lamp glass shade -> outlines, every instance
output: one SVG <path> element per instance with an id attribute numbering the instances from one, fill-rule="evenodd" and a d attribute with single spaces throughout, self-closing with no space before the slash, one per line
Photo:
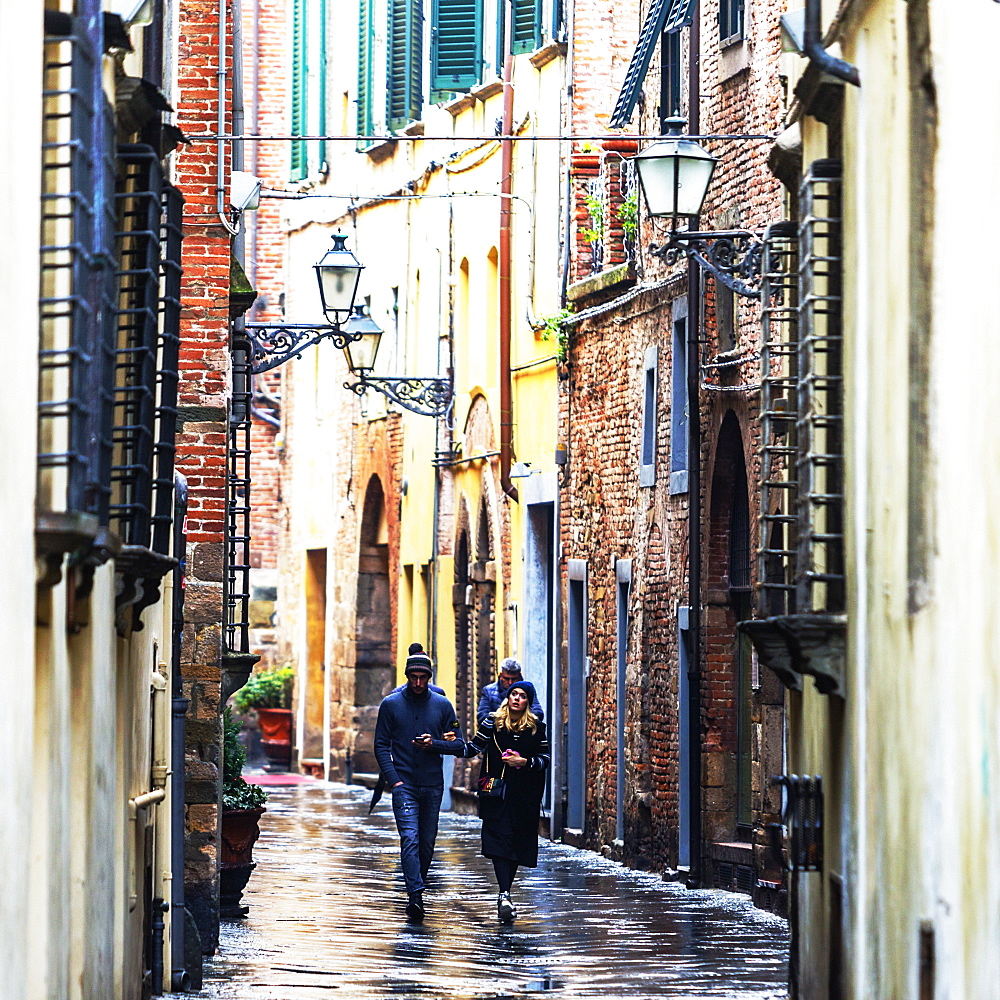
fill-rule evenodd
<path id="1" fill-rule="evenodd" d="M 337 233 L 333 238 L 333 246 L 315 266 L 324 313 L 330 321 L 336 323 L 339 318 L 338 314 L 349 314 L 353 306 L 363 266 L 345 245 L 347 237 Z"/>
<path id="2" fill-rule="evenodd" d="M 634 160 L 640 182 L 650 215 L 655 217 L 694 216 L 700 213 L 717 160 L 697 143 L 689 139 L 669 137 L 655 142 L 637 155 Z"/>
<path id="3" fill-rule="evenodd" d="M 352 314 L 341 330 L 350 338 L 344 346 L 344 351 L 348 366 L 352 373 L 359 374 L 367 373 L 373 370 L 383 330 L 365 312 L 364 304 L 355 306 Z"/>

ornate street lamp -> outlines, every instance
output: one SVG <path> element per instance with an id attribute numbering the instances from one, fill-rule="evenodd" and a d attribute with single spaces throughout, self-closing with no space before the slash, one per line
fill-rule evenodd
<path id="1" fill-rule="evenodd" d="M 667 119 L 668 135 L 642 151 L 633 159 L 650 215 L 656 217 L 696 216 L 700 213 L 717 160 L 696 142 L 681 135 L 681 130 L 686 123 L 684 118 Z"/>
<path id="2" fill-rule="evenodd" d="M 347 318 L 352 310 L 363 266 L 346 246 L 347 237 L 339 233 L 332 236 L 333 245 L 314 267 L 317 275 L 323 311 L 331 324 L 338 324 L 341 318 Z"/>
<path id="3" fill-rule="evenodd" d="M 346 248 L 346 236 L 340 233 L 333 235 L 333 245 L 315 266 L 324 316 L 328 319 L 328 324 L 246 324 L 245 329 L 251 345 L 251 370 L 253 374 L 259 374 L 277 367 L 294 357 L 299 358 L 305 349 L 324 340 L 332 340 L 337 347 L 343 349 L 354 335 L 341 329 L 341 323 L 350 316 L 363 267 L 351 251 Z"/>
<path id="4" fill-rule="evenodd" d="M 763 246 L 762 234 L 745 230 L 729 230 L 705 232 L 676 228 L 678 218 L 699 216 L 717 160 L 696 142 L 683 136 L 681 131 L 687 121 L 682 118 L 669 118 L 667 135 L 636 155 L 633 160 L 649 213 L 652 217 L 673 219 L 673 227 L 666 243 L 650 247 L 651 253 L 673 264 L 682 254 L 690 257 L 719 281 L 740 295 L 758 298 Z"/>
<path id="5" fill-rule="evenodd" d="M 366 312 L 364 305 L 358 304 L 344 326 L 346 337 L 343 347 L 348 366 L 357 381 L 344 383 L 344 387 L 360 395 L 370 389 L 374 389 L 399 405 L 415 413 L 430 416 L 440 416 L 447 412 L 452 403 L 454 393 L 450 379 L 410 377 L 384 377 L 371 375 L 383 331 Z"/>

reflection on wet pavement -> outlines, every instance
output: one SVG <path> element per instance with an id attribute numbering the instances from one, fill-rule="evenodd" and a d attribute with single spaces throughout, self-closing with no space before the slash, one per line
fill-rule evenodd
<path id="1" fill-rule="evenodd" d="M 512 894 L 520 916 L 512 928 L 497 924 L 491 864 L 479 855 L 479 823 L 475 818 L 443 813 L 423 925 L 406 923 L 396 835 L 390 807 L 385 801 L 368 818 L 366 789 L 319 782 L 316 786 L 272 789 L 255 854 L 257 866 L 244 899 L 252 908 L 246 921 L 224 924 L 220 953 L 206 965 L 203 997 L 239 1000 L 313 1000 L 317 998 L 514 998 L 547 993 L 559 998 L 652 997 L 772 1000 L 786 996 L 787 931 L 784 921 L 753 909 L 746 897 L 711 891 L 690 891 L 652 875 L 635 872 L 588 852 L 542 842 L 538 869 L 519 872 Z"/>

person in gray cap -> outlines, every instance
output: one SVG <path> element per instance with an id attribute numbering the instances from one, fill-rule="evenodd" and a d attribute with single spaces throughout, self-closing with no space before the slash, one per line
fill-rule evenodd
<path id="1" fill-rule="evenodd" d="M 498 679 L 483 687 L 477 711 L 477 723 L 481 726 L 487 716 L 497 711 L 506 698 L 509 688 L 516 682 L 523 680 L 521 663 L 513 657 L 507 657 L 501 662 Z M 544 720 L 544 713 L 532 686 L 532 702 L 530 706 L 531 711 L 536 720 L 540 721 Z"/>
<path id="2" fill-rule="evenodd" d="M 384 784 L 391 790 L 393 810 L 401 845 L 401 865 L 408 898 L 406 911 L 410 919 L 418 922 L 423 919 L 425 882 L 433 857 L 444 786 L 442 752 L 460 757 L 465 750 L 455 709 L 445 696 L 429 689 L 433 668 L 430 656 L 417 644 L 412 644 L 405 665 L 407 684 L 402 690 L 392 692 L 381 702 L 375 730 L 374 750 Z M 444 738 L 446 733 L 453 735 L 450 741 Z"/>

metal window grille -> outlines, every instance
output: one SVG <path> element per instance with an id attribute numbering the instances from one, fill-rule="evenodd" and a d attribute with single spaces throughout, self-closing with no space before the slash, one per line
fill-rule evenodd
<path id="1" fill-rule="evenodd" d="M 602 171 L 600 176 L 589 181 L 587 192 L 587 210 L 590 217 L 589 234 L 591 249 L 591 272 L 597 274 L 603 269 L 604 257 L 604 245 L 606 230 L 606 196 L 602 163 Z"/>
<path id="2" fill-rule="evenodd" d="M 37 503 L 41 514 L 80 514 L 93 516 L 95 526 L 106 523 L 110 472 L 111 382 L 114 370 L 113 163 L 113 114 L 102 89 L 98 5 L 86 1 L 79 16 L 71 21 L 69 35 L 45 35 L 42 199 L 38 433 L 39 437 Z"/>
<path id="3" fill-rule="evenodd" d="M 821 871 L 824 863 L 823 823 L 824 803 L 821 776 L 791 775 L 776 776 L 772 781 L 785 789 L 783 821 L 790 829 L 789 866 L 792 871 Z"/>
<path id="4" fill-rule="evenodd" d="M 761 498 L 759 520 L 758 579 L 760 583 L 757 612 L 760 617 L 790 614 L 795 612 L 798 487 L 796 477 L 797 439 L 798 349 L 798 236 L 796 223 L 778 223 L 769 228 L 764 239 L 761 287 L 761 362 L 763 375 L 761 389 Z"/>
<path id="5" fill-rule="evenodd" d="M 796 605 L 799 613 L 815 611 L 841 612 L 844 605 L 843 532 L 843 382 L 842 349 L 841 172 L 839 160 L 814 161 L 801 187 L 799 292 L 798 397 L 798 536 Z"/>
<path id="6" fill-rule="evenodd" d="M 163 190 L 161 229 L 161 321 L 158 372 L 158 430 L 155 448 L 156 471 L 153 484 L 154 498 L 152 524 L 152 547 L 155 552 L 165 555 L 170 553 L 174 500 L 175 441 L 177 418 L 178 363 L 180 340 L 180 300 L 183 197 L 177 188 L 167 184 Z"/>
<path id="7" fill-rule="evenodd" d="M 119 191 L 116 202 L 119 229 L 115 237 L 119 264 L 118 279 L 117 337 L 115 365 L 112 490 L 109 518 L 121 540 L 128 545 L 148 547 L 151 540 L 153 470 L 160 299 L 161 221 L 164 180 L 156 152 L 147 145 L 132 145 L 119 147 Z"/>
<path id="8" fill-rule="evenodd" d="M 225 652 L 249 654 L 250 546 L 251 542 L 250 503 L 251 473 L 251 405 L 252 379 L 250 363 L 250 345 L 244 341 L 237 341 L 232 352 L 233 386 L 227 459 L 226 534 L 226 561 L 224 577 L 225 629 Z"/>

